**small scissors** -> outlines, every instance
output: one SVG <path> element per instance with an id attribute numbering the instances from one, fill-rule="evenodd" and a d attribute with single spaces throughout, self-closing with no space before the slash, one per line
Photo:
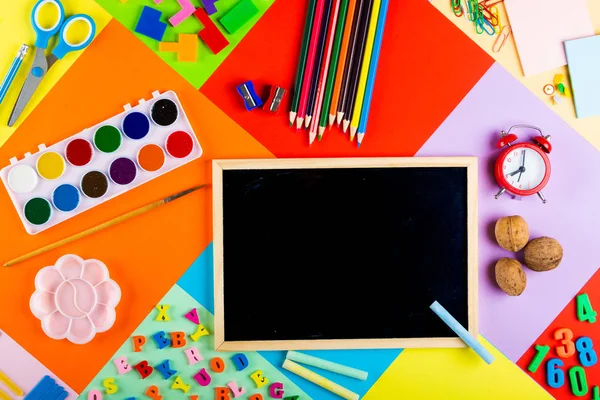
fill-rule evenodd
<path id="1" fill-rule="evenodd" d="M 13 126 L 16 121 L 19 117 L 43 78 L 54 63 L 69 52 L 81 50 L 90 44 L 94 37 L 96 28 L 95 22 L 90 16 L 83 14 L 73 15 L 65 20 L 64 9 L 59 0 L 38 0 L 33 8 L 31 17 L 33 28 L 36 34 L 34 61 L 19 94 L 15 105 L 9 118 L 8 127 Z M 73 43 L 68 40 L 67 35 L 68 30 L 76 21 L 83 21 L 87 23 L 89 27 L 88 36 L 78 43 Z M 58 14 L 57 20 L 53 26 L 49 28 L 44 28 L 39 21 L 39 14 L 42 7 L 47 4 L 52 4 L 57 8 Z M 56 45 L 49 56 L 45 57 L 45 49 L 47 49 L 50 38 L 56 34 L 59 31 L 58 41 Z"/>

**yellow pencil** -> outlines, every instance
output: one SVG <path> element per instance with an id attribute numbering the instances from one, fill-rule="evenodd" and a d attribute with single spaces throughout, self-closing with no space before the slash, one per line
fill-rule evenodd
<path id="1" fill-rule="evenodd" d="M 375 0 L 374 2 L 367 35 L 367 39 L 364 57 L 363 57 L 355 103 L 354 104 L 354 109 L 352 113 L 352 118 L 350 122 L 350 140 L 353 141 L 355 135 L 359 124 L 365 93 L 371 58 L 373 50 L 379 12 L 381 5 L 381 0 Z"/>

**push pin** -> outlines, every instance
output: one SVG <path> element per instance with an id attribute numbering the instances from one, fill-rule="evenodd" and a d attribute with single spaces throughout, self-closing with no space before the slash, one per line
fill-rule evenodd
<path id="1" fill-rule="evenodd" d="M 260 98 L 256 93 L 252 81 L 248 81 L 238 86 L 237 89 L 238 92 L 242 97 L 244 99 L 246 110 L 249 111 L 257 107 L 259 107 L 263 104 Z"/>
<path id="2" fill-rule="evenodd" d="M 281 104 L 287 92 L 286 90 L 278 86 L 271 86 L 269 98 L 265 104 L 263 108 L 265 110 L 276 114 L 279 110 Z"/>

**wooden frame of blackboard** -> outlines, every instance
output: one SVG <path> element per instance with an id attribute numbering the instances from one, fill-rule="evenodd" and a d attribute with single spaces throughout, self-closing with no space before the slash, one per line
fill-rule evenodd
<path id="1" fill-rule="evenodd" d="M 337 349 L 360 348 L 457 348 L 466 346 L 459 337 L 376 339 L 287 340 L 263 341 L 225 341 L 223 237 L 223 170 L 311 169 L 320 168 L 393 168 L 464 167 L 467 171 L 467 218 L 468 252 L 467 256 L 468 314 L 469 332 L 477 338 L 478 332 L 478 250 L 477 201 L 478 197 L 477 184 L 477 157 L 411 157 L 409 158 L 354 158 L 314 159 L 257 159 L 213 160 L 213 235 L 214 257 L 214 287 L 215 305 L 214 324 L 215 350 L 220 351 L 280 350 Z"/>

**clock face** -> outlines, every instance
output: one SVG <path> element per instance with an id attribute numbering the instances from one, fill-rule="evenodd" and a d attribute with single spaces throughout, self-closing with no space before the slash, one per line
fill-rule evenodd
<path id="1" fill-rule="evenodd" d="M 535 188 L 541 184 L 546 174 L 546 166 L 542 155 L 533 149 L 525 147 L 513 148 L 506 156 L 502 165 L 502 171 L 505 179 L 509 186 L 516 189 L 525 191 Z"/>

